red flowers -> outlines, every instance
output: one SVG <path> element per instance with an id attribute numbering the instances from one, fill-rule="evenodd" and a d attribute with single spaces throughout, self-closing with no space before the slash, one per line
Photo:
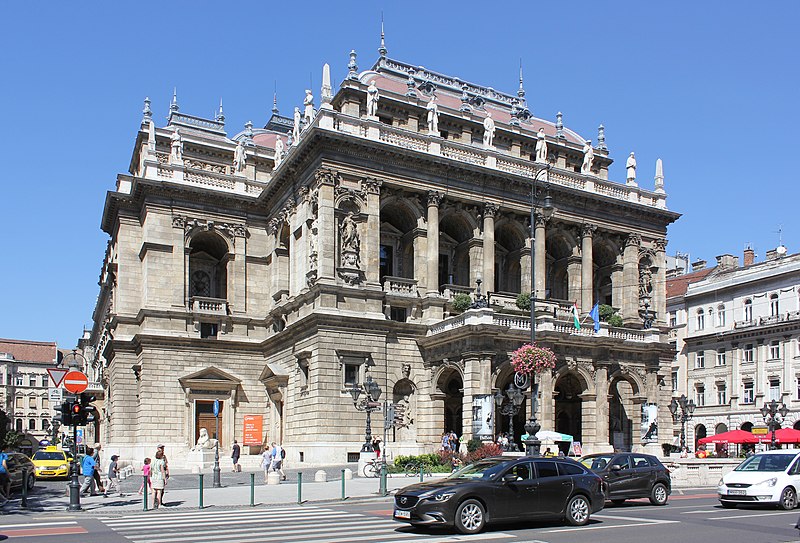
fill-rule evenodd
<path id="1" fill-rule="evenodd" d="M 553 351 L 546 347 L 540 347 L 535 344 L 526 344 L 514 351 L 511 355 L 511 362 L 516 372 L 529 375 L 534 373 L 539 374 L 554 369 L 556 365 L 556 357 Z"/>

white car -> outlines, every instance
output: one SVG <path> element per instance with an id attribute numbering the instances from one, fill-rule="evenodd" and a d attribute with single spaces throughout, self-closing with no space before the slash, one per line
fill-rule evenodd
<path id="1" fill-rule="evenodd" d="M 740 504 L 772 504 L 789 511 L 798 506 L 798 490 L 800 490 L 800 449 L 780 450 L 758 453 L 746 459 L 733 470 L 720 480 L 718 488 L 718 496 L 723 508 L 733 508 Z"/>

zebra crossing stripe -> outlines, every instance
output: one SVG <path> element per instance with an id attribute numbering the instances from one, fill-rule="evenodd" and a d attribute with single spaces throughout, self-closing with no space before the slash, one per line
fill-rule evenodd
<path id="1" fill-rule="evenodd" d="M 236 524 L 247 522 L 259 522 L 267 524 L 286 521 L 321 520 L 328 518 L 342 516 L 337 512 L 318 512 L 317 513 L 274 515 L 265 515 L 251 514 L 218 518 L 209 515 L 204 518 L 186 518 L 172 519 L 168 514 L 158 519 L 154 516 L 148 517 L 146 523 L 141 522 L 143 518 L 120 521 L 103 521 L 108 526 L 114 528 L 122 528 L 129 527 L 142 529 L 146 527 L 161 526 L 170 526 L 177 527 L 201 524 L 209 526 L 218 526 Z"/>

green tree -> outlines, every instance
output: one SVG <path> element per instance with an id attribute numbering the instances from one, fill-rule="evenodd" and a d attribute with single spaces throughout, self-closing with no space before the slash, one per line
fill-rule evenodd
<path id="1" fill-rule="evenodd" d="M 451 303 L 454 310 L 459 311 L 464 311 L 469 308 L 472 303 L 472 299 L 470 295 L 465 293 L 457 293 L 453 298 Z"/>

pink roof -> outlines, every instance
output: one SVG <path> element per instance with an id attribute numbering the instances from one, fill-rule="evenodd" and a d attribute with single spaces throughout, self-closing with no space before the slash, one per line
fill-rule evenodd
<path id="1" fill-rule="evenodd" d="M 253 136 L 253 140 L 256 145 L 269 148 L 274 150 L 276 141 L 279 135 L 275 133 L 261 133 Z M 282 139 L 286 148 L 287 146 L 287 138 L 284 136 L 280 136 Z"/>
<path id="2" fill-rule="evenodd" d="M 45 363 L 53 363 L 57 358 L 57 346 L 55 342 L 39 342 L 22 340 L 6 339 L 0 339 L 0 352 L 9 353 L 18 361 Z"/>

